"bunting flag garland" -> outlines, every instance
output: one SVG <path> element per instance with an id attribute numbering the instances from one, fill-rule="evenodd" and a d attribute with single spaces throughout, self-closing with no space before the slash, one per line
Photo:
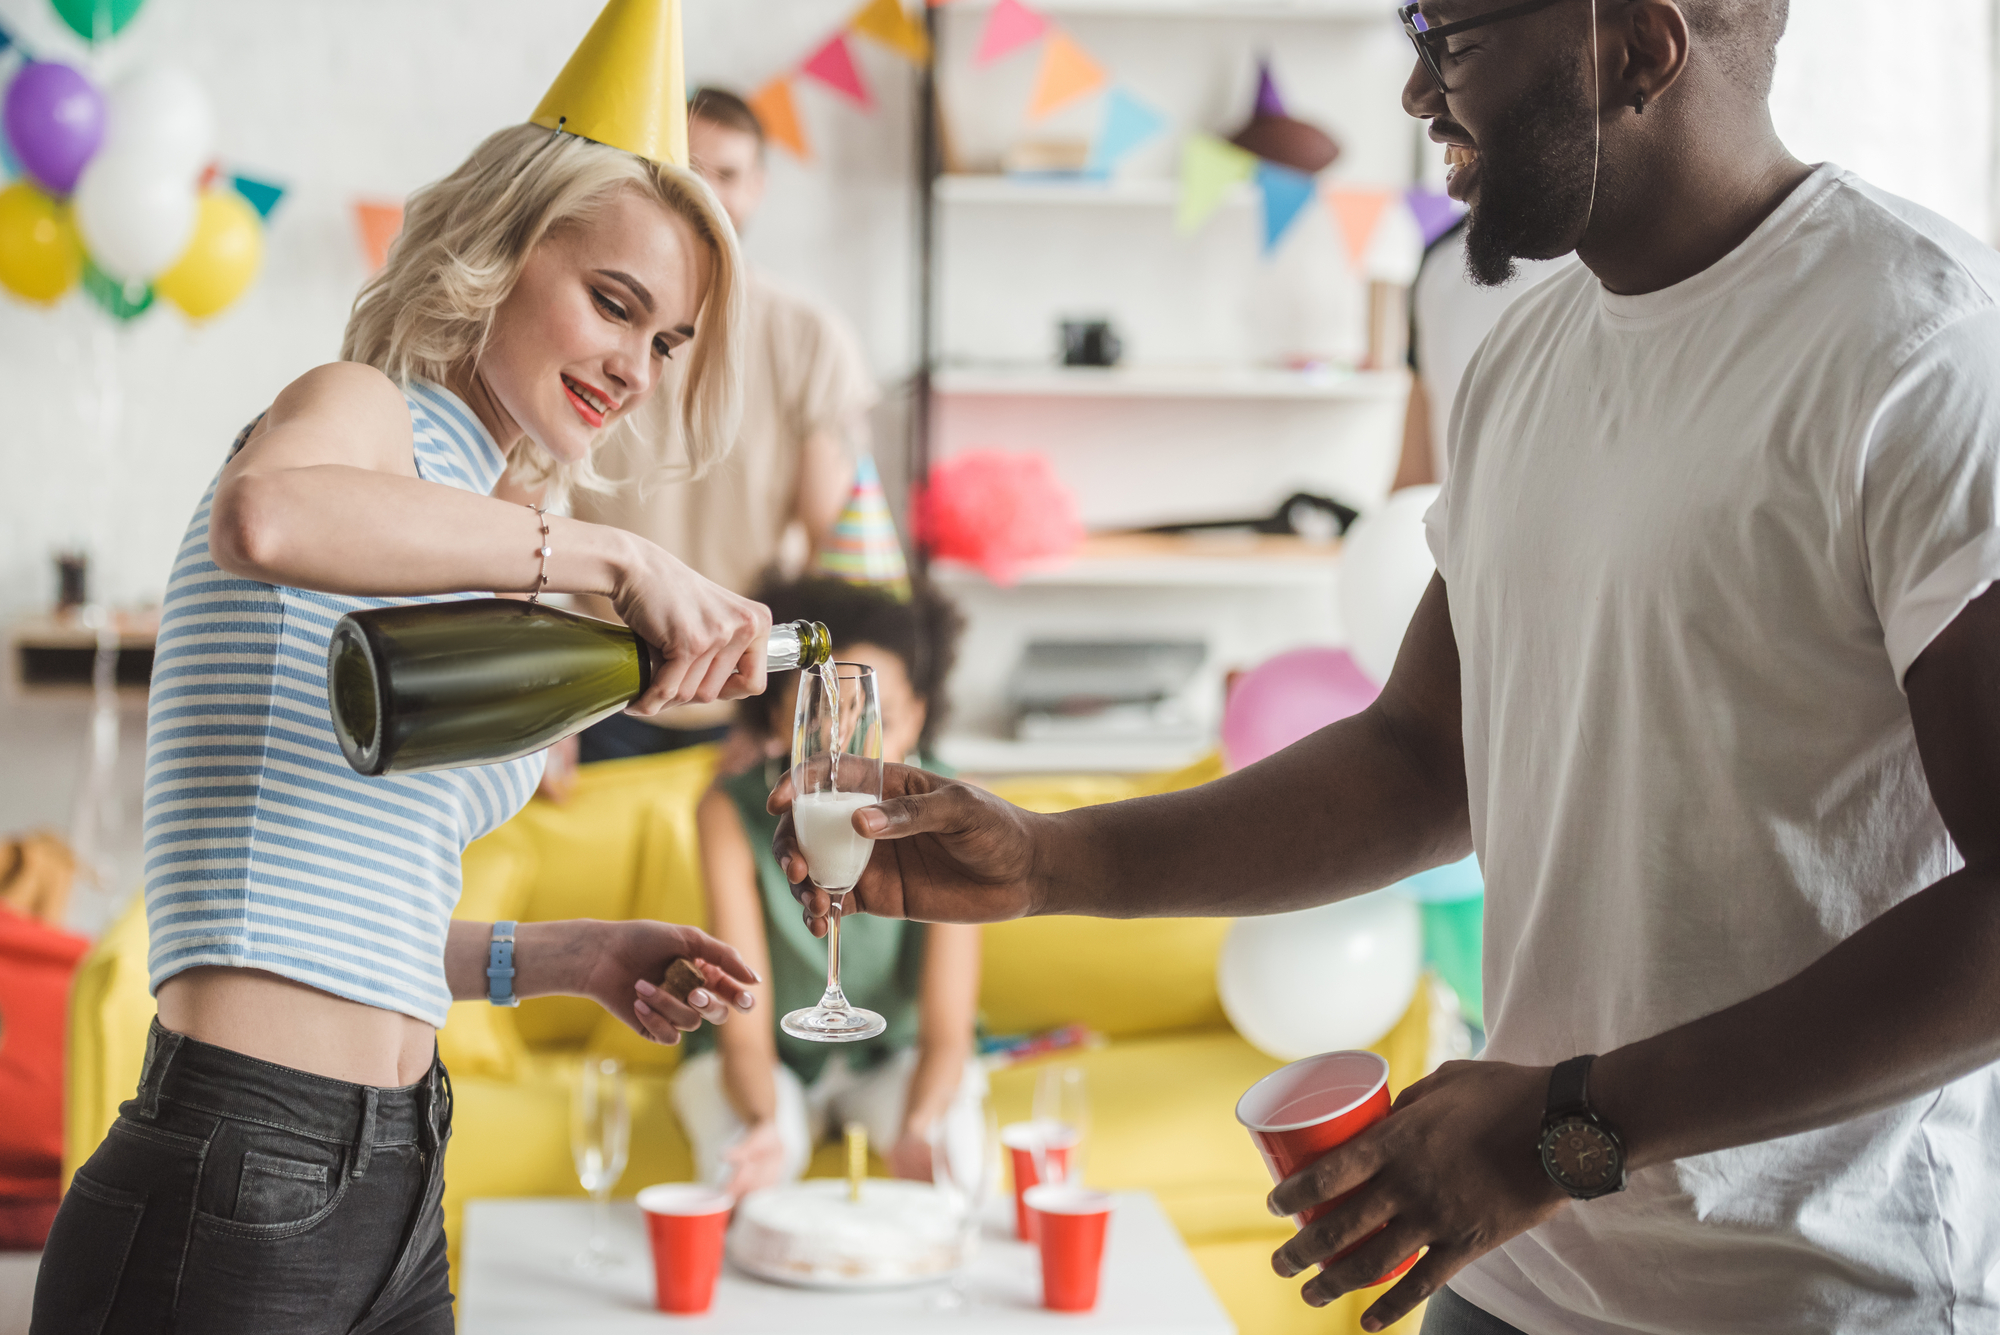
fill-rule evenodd
<path id="1" fill-rule="evenodd" d="M 230 185 L 255 208 L 260 218 L 267 218 L 285 193 L 284 187 L 242 175 L 231 175 Z"/>
<path id="2" fill-rule="evenodd" d="M 1102 126 L 1092 146 L 1085 170 L 1087 175 L 1106 177 L 1123 158 L 1162 131 L 1168 123 L 1163 115 L 1120 88 L 1113 87 L 1106 98 Z"/>
<path id="3" fill-rule="evenodd" d="M 900 54 L 914 64 L 921 66 L 930 60 L 930 42 L 923 24 L 907 15 L 900 0 L 870 0 L 850 21 L 850 31 L 872 38 Z"/>
<path id="4" fill-rule="evenodd" d="M 985 66 L 1042 37 L 1051 26 L 1042 15 L 1016 0 L 998 0 L 990 12 L 974 57 L 974 64 Z"/>
<path id="5" fill-rule="evenodd" d="M 800 66 L 800 73 L 811 77 L 851 100 L 864 110 L 873 107 L 872 97 L 854 62 L 843 31 L 835 34 Z"/>
<path id="6" fill-rule="evenodd" d="M 1416 221 L 1426 248 L 1434 243 L 1455 224 L 1466 211 L 1465 207 L 1444 193 L 1418 186 L 1410 189 L 1404 197 Z"/>
<path id="7" fill-rule="evenodd" d="M 1268 255 L 1273 251 L 1315 193 L 1314 179 L 1311 175 L 1261 159 L 1256 165 L 1255 176 L 1262 198 L 1264 230 L 1264 252 Z"/>
<path id="8" fill-rule="evenodd" d="M 810 147 L 798 114 L 788 78 L 781 76 L 772 80 L 746 100 L 767 138 L 785 148 L 802 162 L 811 160 Z"/>
<path id="9" fill-rule="evenodd" d="M 383 267 L 392 244 L 402 228 L 404 209 L 401 203 L 382 201 L 356 200 L 353 205 L 356 225 L 371 274 Z"/>
<path id="10" fill-rule="evenodd" d="M 1363 190 L 1331 189 L 1326 192 L 1327 202 L 1344 240 L 1352 266 L 1357 270 L 1361 269 L 1387 208 L 1395 197 L 1395 191 L 1384 189 Z"/>
<path id="11" fill-rule="evenodd" d="M 1259 85 L 1252 117 L 1288 117 L 1289 113 L 1279 91 L 1268 60 L 1262 60 L 1259 65 Z"/>
<path id="12" fill-rule="evenodd" d="M 1221 203 L 1232 187 L 1252 179 L 1259 161 L 1253 155 L 1212 135 L 1197 133 L 1190 136 L 1183 148 L 1180 173 L 1180 191 L 1176 219 L 1177 231 L 1188 235 L 1199 229 Z"/>
<path id="13" fill-rule="evenodd" d="M 1109 81 L 1105 70 L 1066 33 L 1057 29 L 1052 30 L 1044 46 L 1042 61 L 1029 112 L 1031 119 L 1041 119 L 1078 98 L 1102 88 Z"/>

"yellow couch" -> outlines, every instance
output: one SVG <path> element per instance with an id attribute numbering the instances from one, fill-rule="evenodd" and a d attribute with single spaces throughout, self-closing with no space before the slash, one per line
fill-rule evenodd
<path id="1" fill-rule="evenodd" d="M 1315 1312 L 1269 1270 L 1268 1255 L 1290 1232 L 1263 1209 L 1268 1174 L 1231 1114 L 1239 1092 L 1278 1065 L 1235 1035 L 1221 1009 L 1213 978 L 1226 920 L 1106 921 L 1055 917 L 1004 924 L 985 931 L 981 1011 L 990 1030 L 1008 1033 L 1082 1021 L 1110 1037 L 1108 1047 L 1058 1058 L 1087 1068 L 1092 1109 L 1090 1177 L 1103 1188 L 1154 1192 L 1244 1335 L 1344 1335 L 1356 1331 L 1366 1294 Z M 454 1237 L 465 1200 L 488 1197 L 580 1194 L 568 1151 L 567 1104 L 571 1074 L 584 1052 L 619 1055 L 632 1071 L 633 1155 L 618 1191 L 692 1176 L 691 1155 L 672 1110 L 668 1087 L 680 1052 L 644 1042 L 588 1001 L 554 997 L 506 1011 L 481 1003 L 457 1003 L 439 1040 L 456 1092 L 455 1131 L 447 1162 L 447 1225 Z M 709 781 L 712 754 L 699 750 L 588 767 L 564 806 L 538 801 L 467 851 L 460 916 L 474 920 L 649 916 L 698 924 L 704 918 L 694 831 L 694 806 Z M 136 1082 L 152 1005 L 146 990 L 144 918 L 136 903 L 100 941 L 80 969 L 72 1011 L 66 1166 L 72 1170 L 95 1147 Z M 1152 780 L 1074 779 L 998 784 L 1003 795 L 1034 809 L 1055 810 L 1201 782 L 1220 771 L 1201 768 Z M 1421 998 L 1381 1045 L 1398 1088 L 1422 1073 L 1429 1018 Z M 1002 1122 L 1027 1117 L 1036 1066 L 1024 1064 L 995 1072 L 992 1093 Z M 814 1170 L 837 1172 L 838 1150 L 827 1146 Z M 1415 1317 L 1391 1329 L 1414 1333 Z"/>

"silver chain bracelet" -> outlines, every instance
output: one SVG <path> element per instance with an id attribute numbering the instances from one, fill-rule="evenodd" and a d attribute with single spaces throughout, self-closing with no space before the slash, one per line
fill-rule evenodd
<path id="1" fill-rule="evenodd" d="M 528 601 L 532 604 L 538 604 L 541 595 L 548 583 L 548 560 L 552 554 L 552 548 L 549 544 L 550 530 L 547 520 L 546 512 L 539 503 L 531 503 L 526 506 L 534 512 L 540 525 L 541 543 L 538 549 L 538 555 L 540 559 L 540 570 L 538 582 Z"/>

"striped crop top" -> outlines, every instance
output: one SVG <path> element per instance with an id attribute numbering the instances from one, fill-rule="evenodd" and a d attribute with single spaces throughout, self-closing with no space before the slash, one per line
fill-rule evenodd
<path id="1" fill-rule="evenodd" d="M 533 793 L 544 761 L 540 754 L 501 764 L 416 774 L 363 777 L 346 762 L 331 727 L 324 666 L 334 623 L 348 611 L 475 594 L 370 599 L 326 594 L 232 577 L 208 553 L 213 481 L 187 529 L 166 592 L 149 701 L 144 804 L 145 890 L 152 988 L 184 969 L 207 965 L 260 968 L 336 995 L 442 1026 L 450 1003 L 442 952 L 460 890 L 463 847 L 511 817 Z M 407 389 L 417 474 L 426 481 L 488 493 L 505 470 L 502 452 L 465 404 L 440 386 L 418 383 Z"/>

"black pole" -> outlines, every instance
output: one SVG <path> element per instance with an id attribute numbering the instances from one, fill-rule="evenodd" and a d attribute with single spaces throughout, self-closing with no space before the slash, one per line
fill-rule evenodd
<path id="1" fill-rule="evenodd" d="M 908 457 L 908 481 L 913 493 L 928 481 L 932 450 L 933 373 L 937 364 L 935 253 L 935 185 L 942 168 L 936 73 L 940 22 L 937 7 L 925 5 L 925 26 L 930 46 L 930 59 L 922 66 L 917 110 L 918 122 L 917 198 L 918 216 L 917 334 L 918 356 L 913 377 Z M 914 540 L 912 549 L 918 574 L 927 572 L 930 557 L 925 542 Z"/>

